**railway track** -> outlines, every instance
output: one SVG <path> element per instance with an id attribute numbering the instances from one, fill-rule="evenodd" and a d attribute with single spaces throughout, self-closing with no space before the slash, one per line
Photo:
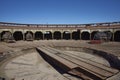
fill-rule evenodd
<path id="1" fill-rule="evenodd" d="M 37 49 L 44 58 L 53 64 L 57 66 L 62 69 L 68 73 L 72 75 L 74 75 L 83 79 L 84 80 L 106 80 L 108 78 L 113 76 L 119 72 L 119 71 L 113 68 L 103 65 L 99 63 L 88 60 L 72 53 L 62 51 L 54 48 L 48 47 L 38 47 Z"/>

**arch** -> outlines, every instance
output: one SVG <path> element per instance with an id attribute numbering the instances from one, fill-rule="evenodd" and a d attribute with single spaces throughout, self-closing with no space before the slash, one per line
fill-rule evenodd
<path id="1" fill-rule="evenodd" d="M 85 31 L 81 33 L 81 39 L 84 40 L 90 40 L 90 33 L 86 31 Z"/>
<path id="2" fill-rule="evenodd" d="M 43 33 L 41 31 L 37 31 L 36 33 L 35 31 L 35 40 L 38 40 L 43 39 Z"/>
<path id="3" fill-rule="evenodd" d="M 3 41 L 8 40 L 13 38 L 12 35 L 13 34 L 9 31 L 3 31 L 1 34 L 1 40 Z"/>
<path id="4" fill-rule="evenodd" d="M 52 32 L 50 31 L 46 31 L 44 34 L 44 39 L 48 39 L 46 40 L 52 39 Z"/>
<path id="5" fill-rule="evenodd" d="M 58 39 L 57 40 L 61 39 L 61 32 L 59 31 L 55 31 L 54 34 L 54 39 Z"/>
<path id="6" fill-rule="evenodd" d="M 70 38 L 70 32 L 68 31 L 64 31 L 63 34 L 63 39 L 69 40 Z"/>
<path id="7" fill-rule="evenodd" d="M 91 38 L 93 41 L 95 34 L 99 31 L 93 31 L 91 34 Z"/>
<path id="8" fill-rule="evenodd" d="M 13 36 L 16 41 L 21 40 L 23 40 L 23 33 L 20 31 L 15 31 L 13 34 Z"/>
<path id="9" fill-rule="evenodd" d="M 25 36 L 25 40 L 33 40 L 33 35 L 32 31 L 28 31 L 24 34 Z"/>
<path id="10" fill-rule="evenodd" d="M 77 40 L 81 39 L 80 38 L 80 32 L 79 31 L 76 31 L 72 32 L 72 39 Z"/>
<path id="11" fill-rule="evenodd" d="M 118 32 L 117 30 L 114 34 L 114 40 L 120 42 L 120 29 Z"/>
<path id="12" fill-rule="evenodd" d="M 110 31 L 104 31 L 104 34 L 105 32 L 107 36 L 107 40 L 112 41 L 113 37 L 113 33 Z"/>

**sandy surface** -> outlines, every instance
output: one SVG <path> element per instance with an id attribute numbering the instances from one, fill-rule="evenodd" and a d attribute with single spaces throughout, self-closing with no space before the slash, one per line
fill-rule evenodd
<path id="1" fill-rule="evenodd" d="M 101 44 L 88 44 L 89 41 L 74 40 L 41 40 L 39 41 L 18 41 L 15 43 L 8 43 L 0 42 L 0 52 L 2 52 L 12 50 L 15 48 L 15 49 L 20 48 L 34 47 L 44 45 L 55 46 L 53 45 L 61 46 L 65 46 L 80 47 L 85 47 L 92 48 L 108 52 L 117 56 L 120 56 L 120 42 L 108 42 Z"/>
<path id="2" fill-rule="evenodd" d="M 5 74 L 2 76 L 5 76 L 9 78 L 17 78 L 14 80 L 23 80 L 21 79 L 30 80 L 69 80 L 65 77 L 67 76 L 71 78 L 71 80 L 81 80 L 76 78 L 69 76 L 71 75 L 65 74 L 61 74 L 59 73 L 52 67 L 39 56 L 38 58 L 38 53 L 35 51 L 31 51 L 29 52 L 24 52 L 29 54 L 22 55 L 5 62 L 1 65 L 0 66 L 0 75 L 3 74 Z M 41 41 L 19 41 L 15 43 L 10 43 L 0 42 L 0 52 L 4 52 L 4 54 L 9 54 L 7 53 L 14 55 L 13 53 L 17 53 L 22 50 L 28 49 L 29 48 L 33 48 L 41 46 L 47 46 L 45 45 L 52 46 L 64 46 L 81 47 L 86 47 L 101 50 L 117 56 L 120 57 L 120 42 L 109 42 L 101 44 L 88 44 L 88 41 L 83 41 L 77 40 L 79 41 L 71 40 L 43 40 L 45 41 L 39 40 Z M 85 58 L 96 61 L 100 63 L 104 63 L 105 65 L 109 65 L 109 63 L 101 58 L 97 58 L 94 56 L 89 54 L 85 55 L 82 54 L 84 53 L 75 52 L 74 50 L 74 53 L 79 54 Z"/>
<path id="3" fill-rule="evenodd" d="M 4 75 L 7 75 L 5 76 L 9 79 L 7 80 L 14 78 L 16 79 L 14 80 L 23 80 L 21 79 L 28 80 L 69 80 L 63 76 L 59 73 L 50 65 L 42 59 L 36 51 L 33 52 L 31 51 L 32 52 L 24 55 L 22 55 L 11 60 L 2 66 L 2 71 L 4 71 Z"/>

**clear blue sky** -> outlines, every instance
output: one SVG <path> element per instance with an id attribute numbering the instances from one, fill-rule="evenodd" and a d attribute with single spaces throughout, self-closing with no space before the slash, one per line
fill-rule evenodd
<path id="1" fill-rule="evenodd" d="M 101 22 L 107 22 L 120 21 L 120 0 L 0 0 L 0 22 L 10 22 L 23 23 L 40 24 L 76 24 L 92 23 Z"/>

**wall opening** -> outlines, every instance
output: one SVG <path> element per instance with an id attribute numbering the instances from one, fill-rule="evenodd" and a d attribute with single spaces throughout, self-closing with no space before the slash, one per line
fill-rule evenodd
<path id="1" fill-rule="evenodd" d="M 57 40 L 61 39 L 61 32 L 59 31 L 55 31 L 54 34 L 54 39 L 58 39 Z"/>
<path id="2" fill-rule="evenodd" d="M 120 31 L 116 31 L 114 34 L 114 40 L 120 42 Z"/>
<path id="3" fill-rule="evenodd" d="M 82 32 L 81 35 L 81 39 L 84 40 L 90 40 L 90 33 L 86 31 L 84 32 Z"/>
<path id="4" fill-rule="evenodd" d="M 21 40 L 23 40 L 23 35 L 21 31 L 18 31 L 14 32 L 13 36 L 16 41 Z"/>
<path id="5" fill-rule="evenodd" d="M 46 31 L 44 34 L 44 39 L 48 39 L 46 40 L 52 39 L 52 33 L 50 31 Z"/>
<path id="6" fill-rule="evenodd" d="M 25 40 L 33 40 L 33 33 L 31 31 L 27 31 L 25 34 Z"/>
<path id="7" fill-rule="evenodd" d="M 63 39 L 69 40 L 70 38 L 70 32 L 69 31 L 65 31 L 64 33 L 63 31 Z"/>
<path id="8" fill-rule="evenodd" d="M 107 40 L 112 41 L 113 39 L 113 33 L 110 31 L 104 31 L 104 34 L 105 32 L 107 36 Z"/>
<path id="9" fill-rule="evenodd" d="M 93 31 L 91 34 L 91 40 L 93 40 L 95 35 L 98 31 Z"/>
<path id="10" fill-rule="evenodd" d="M 13 38 L 12 35 L 13 34 L 9 31 L 3 31 L 1 34 L 1 41 L 9 40 L 9 39 Z"/>
<path id="11" fill-rule="evenodd" d="M 81 39 L 80 38 L 80 32 L 79 31 L 76 31 L 72 32 L 72 39 L 77 40 Z"/>
<path id="12" fill-rule="evenodd" d="M 41 31 L 37 31 L 35 34 L 35 40 L 42 40 L 43 38 L 43 33 Z"/>

